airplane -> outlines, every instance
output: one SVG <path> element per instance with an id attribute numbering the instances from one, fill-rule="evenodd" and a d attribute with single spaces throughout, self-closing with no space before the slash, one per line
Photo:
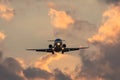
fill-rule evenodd
<path id="1" fill-rule="evenodd" d="M 65 43 L 64 45 L 63 42 L 64 41 L 66 41 L 59 38 L 58 38 L 54 40 L 49 40 L 50 42 L 54 42 L 54 45 L 50 44 L 49 44 L 48 48 L 49 47 L 48 49 L 27 49 L 27 50 L 39 52 L 49 52 L 53 54 L 56 52 L 62 52 L 63 55 L 65 53 L 63 52 L 75 51 L 76 50 L 85 49 L 89 48 L 89 46 L 85 47 L 71 48 L 67 48 Z"/>

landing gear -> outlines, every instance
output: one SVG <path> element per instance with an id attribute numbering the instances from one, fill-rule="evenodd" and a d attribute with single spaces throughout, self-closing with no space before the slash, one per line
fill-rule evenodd
<path id="1" fill-rule="evenodd" d="M 62 51 L 62 54 L 64 54 L 64 51 Z"/>
<path id="2" fill-rule="evenodd" d="M 54 54 L 54 51 L 51 53 Z"/>

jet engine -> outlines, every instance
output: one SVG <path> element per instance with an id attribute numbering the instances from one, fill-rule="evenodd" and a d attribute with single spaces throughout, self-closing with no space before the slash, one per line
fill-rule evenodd
<path id="1" fill-rule="evenodd" d="M 52 48 L 52 45 L 50 43 L 49 48 Z"/>
<path id="2" fill-rule="evenodd" d="M 66 44 L 63 44 L 63 48 L 66 48 Z"/>

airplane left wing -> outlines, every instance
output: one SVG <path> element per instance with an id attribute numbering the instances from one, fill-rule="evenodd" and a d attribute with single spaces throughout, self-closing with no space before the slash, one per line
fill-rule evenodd
<path id="1" fill-rule="evenodd" d="M 27 49 L 27 50 L 40 52 L 52 52 L 52 49 Z"/>
<path id="2" fill-rule="evenodd" d="M 90 47 L 81 47 L 79 48 L 66 48 L 62 51 L 66 52 L 78 50 L 82 49 L 86 49 Z"/>

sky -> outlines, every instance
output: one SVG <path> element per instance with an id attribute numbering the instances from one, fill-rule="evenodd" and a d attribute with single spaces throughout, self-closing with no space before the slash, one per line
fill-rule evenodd
<path id="1" fill-rule="evenodd" d="M 95 12 L 96 8 L 92 7 L 90 7 L 91 9 L 89 10 L 89 6 L 91 6 L 94 4 L 95 4 L 99 7 L 98 8 L 100 7 L 96 1 L 92 2 L 88 1 L 79 1 L 79 0 L 73 3 L 73 1 L 63 1 L 59 2 L 55 0 L 51 1 L 37 0 L 28 0 L 14 1 L 16 0 L 8 1 L 9 2 L 5 1 L 3 3 L 12 9 L 14 9 L 13 14 L 14 15 L 10 20 L 6 20 L 1 18 L 1 30 L 6 36 L 6 37 L 3 43 L 5 51 L 5 54 L 3 55 L 15 57 L 26 58 L 26 56 L 30 56 L 30 60 L 28 57 L 28 61 L 31 60 L 31 57 L 37 59 L 35 58 L 42 54 L 38 54 L 38 53 L 33 55 L 32 56 L 33 52 L 28 52 L 24 49 L 31 48 L 47 48 L 50 43 L 46 42 L 50 39 L 54 39 L 60 37 L 60 38 L 64 38 L 70 45 L 70 47 L 74 46 L 78 47 L 78 46 L 82 45 L 82 41 L 84 41 L 85 41 L 83 44 L 87 45 L 86 42 L 87 39 L 84 39 L 81 41 L 77 40 L 74 40 L 70 39 L 70 40 L 62 36 L 61 35 L 63 34 L 60 34 L 60 36 L 56 36 L 55 33 L 62 31 L 60 30 L 56 32 L 54 31 L 56 31 L 51 23 L 50 17 L 49 14 L 49 9 L 48 3 L 51 2 L 55 3 L 56 6 L 60 7 L 60 9 L 63 9 L 63 6 L 67 7 L 64 9 L 69 11 L 71 15 L 79 17 L 84 20 L 88 20 L 92 23 L 89 24 L 98 25 L 100 22 L 101 24 L 100 19 L 101 15 L 99 14 L 100 12 L 100 10 L 96 11 Z M 76 3 L 86 4 L 80 6 Z M 96 14 L 97 16 L 94 17 L 94 19 L 90 19 Z M 104 10 L 101 6 L 101 13 Z M 73 11 L 71 7 L 75 8 Z M 80 33 L 76 33 L 74 36 Z M 75 44 L 71 44 L 74 42 L 75 42 Z M 83 33 L 82 33 L 83 36 L 85 34 Z M 69 34 L 69 32 L 65 34 Z M 84 33 L 86 34 L 88 34 L 89 33 Z M 88 14 L 89 12 L 90 14 L 90 15 Z M 80 36 L 81 38 L 83 37 L 81 36 Z M 67 32 L 66 30 L 65 32 Z M 79 38 L 78 36 L 77 38 Z M 83 17 L 80 17 L 81 16 Z"/>
<path id="2" fill-rule="evenodd" d="M 0 80 L 89 80 L 119 80 L 120 68 L 119 60 L 120 58 L 120 49 L 119 51 L 120 43 L 120 35 L 119 37 L 120 31 L 120 13 L 119 8 L 120 10 L 120 3 L 119 5 L 120 0 L 74 0 L 76 1 L 70 0 L 0 0 L 0 51 L 1 49 L 0 56 Z M 48 48 L 49 43 L 48 40 L 53 40 L 57 38 L 60 38 L 65 40 L 67 47 L 74 47 L 85 46 L 89 43 L 90 47 L 89 49 L 72 52 L 70 52 L 63 54 L 57 53 L 53 55 L 49 53 L 35 52 L 30 52 L 25 50 L 28 48 Z"/>

